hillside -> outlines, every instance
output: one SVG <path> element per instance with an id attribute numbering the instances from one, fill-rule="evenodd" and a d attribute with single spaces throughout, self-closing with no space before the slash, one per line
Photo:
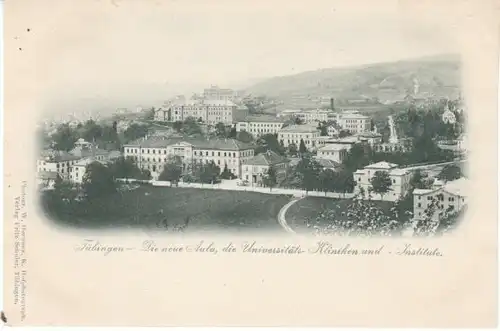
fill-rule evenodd
<path id="1" fill-rule="evenodd" d="M 384 103 L 400 102 L 406 95 L 411 94 L 418 98 L 425 98 L 432 95 L 440 97 L 456 97 L 458 93 L 460 84 L 460 61 L 458 56 L 444 55 L 386 63 L 375 64 L 353 67 L 321 69 L 288 76 L 274 77 L 248 87 L 246 91 L 255 95 L 265 95 L 279 99 L 286 105 L 293 106 L 294 104 L 321 103 L 319 97 L 327 98 L 332 97 L 341 100 L 359 100 L 377 98 Z"/>

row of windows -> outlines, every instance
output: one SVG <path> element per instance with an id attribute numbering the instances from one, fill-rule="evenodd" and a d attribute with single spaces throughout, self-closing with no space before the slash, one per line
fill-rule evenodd
<path id="1" fill-rule="evenodd" d="M 308 138 L 312 137 L 313 138 L 318 136 L 313 134 L 312 136 L 308 134 L 304 135 L 298 134 L 286 134 L 280 133 L 280 136 L 282 136 L 282 138 L 299 138 Z"/>
<path id="2" fill-rule="evenodd" d="M 442 195 L 438 195 L 437 197 L 438 201 L 444 201 L 444 197 Z M 450 202 L 454 202 L 455 200 L 455 198 L 453 197 L 449 197 L 448 200 Z M 427 200 L 430 201 L 434 198 L 431 196 L 427 196 Z M 419 195 L 418 198 L 418 200 L 421 200 L 422 196 Z M 462 198 L 462 202 L 466 199 Z"/>
<path id="3" fill-rule="evenodd" d="M 275 124 L 259 123 L 252 123 L 248 124 L 251 126 L 262 127 L 275 127 L 282 128 L 280 127 L 284 124 L 280 123 Z"/>

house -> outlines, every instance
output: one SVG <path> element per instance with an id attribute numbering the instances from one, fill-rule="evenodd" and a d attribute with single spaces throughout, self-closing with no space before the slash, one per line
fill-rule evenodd
<path id="1" fill-rule="evenodd" d="M 67 152 L 61 151 L 54 151 L 49 154 L 45 153 L 37 160 L 37 173 L 44 172 L 55 172 L 63 179 L 68 179 L 69 175 L 70 167 L 79 160 L 81 159 L 81 157 L 73 155 Z"/>
<path id="2" fill-rule="evenodd" d="M 292 144 L 296 145 L 298 150 L 300 145 L 300 141 L 303 140 L 305 145 L 308 149 L 313 149 L 316 144 L 315 142 L 316 138 L 320 137 L 320 131 L 315 126 L 305 125 L 292 125 L 281 129 L 278 133 L 278 140 L 285 148 Z"/>
<path id="3" fill-rule="evenodd" d="M 269 150 L 265 153 L 262 153 L 257 155 L 250 159 L 244 162 L 242 166 L 242 179 L 247 180 L 252 185 L 263 186 L 263 178 L 267 173 L 271 165 L 276 171 L 277 183 L 281 182 L 286 176 L 286 172 L 288 168 L 290 161 L 284 157 L 279 155 L 273 151 Z"/>
<path id="4" fill-rule="evenodd" d="M 251 134 L 256 138 L 262 135 L 269 134 L 276 134 L 283 128 L 285 121 L 279 118 L 271 116 L 252 116 L 247 118 L 243 121 L 241 121 L 236 124 L 236 131 L 238 132 L 245 131 Z"/>
<path id="5" fill-rule="evenodd" d="M 446 107 L 444 112 L 442 115 L 442 121 L 447 124 L 455 124 L 456 122 L 456 117 L 454 113 L 450 110 L 449 110 L 447 106 Z"/>
<path id="6" fill-rule="evenodd" d="M 467 191 L 469 183 L 466 178 L 461 178 L 456 180 L 445 183 L 437 183 L 430 189 L 415 189 L 413 192 L 413 211 L 415 219 L 423 219 L 429 206 L 434 199 L 438 199 L 438 204 L 437 208 L 432 216 L 432 219 L 436 220 L 448 210 L 459 212 L 462 208 L 466 207 L 468 194 Z"/>
<path id="7" fill-rule="evenodd" d="M 328 116 L 331 111 L 322 109 L 317 109 L 313 110 L 305 110 L 295 113 L 295 116 L 299 118 L 306 123 L 310 123 L 325 122 L 328 120 Z"/>
<path id="8" fill-rule="evenodd" d="M 382 142 L 382 135 L 378 133 L 370 132 L 362 132 L 357 134 L 356 135 L 360 142 L 364 142 L 369 144 L 372 146 L 376 145 L 377 144 L 381 144 Z"/>
<path id="9" fill-rule="evenodd" d="M 74 183 L 77 184 L 82 184 L 86 171 L 88 165 L 95 162 L 99 162 L 102 163 L 102 162 L 92 158 L 86 158 L 80 160 L 71 166 L 70 169 L 69 180 Z"/>
<path id="10" fill-rule="evenodd" d="M 367 116 L 361 114 L 357 111 L 344 111 L 341 113 L 336 113 L 335 118 L 336 123 L 344 130 L 346 130 L 353 134 L 365 132 L 369 132 L 371 129 L 371 118 Z"/>
<path id="11" fill-rule="evenodd" d="M 328 144 L 318 149 L 317 154 L 317 158 L 320 159 L 326 159 L 334 161 L 338 163 L 342 163 L 347 156 L 348 151 L 348 147 L 344 144 Z"/>
<path id="12" fill-rule="evenodd" d="M 43 189 L 47 190 L 53 189 L 56 181 L 59 176 L 57 172 L 53 171 L 41 171 L 37 173 L 37 184 Z"/>
<path id="13" fill-rule="evenodd" d="M 241 142 L 234 139 L 208 139 L 210 140 L 178 137 L 145 137 L 129 144 L 124 145 L 124 156 L 133 158 L 141 169 L 149 170 L 154 178 L 158 177 L 167 161 L 170 156 L 178 156 L 182 161 L 183 167 L 183 171 L 188 172 L 197 164 L 206 164 L 213 161 L 220 168 L 222 172 L 226 165 L 229 171 L 237 177 L 241 177 L 241 165 L 246 161 L 254 156 L 254 145 Z"/>
<path id="14" fill-rule="evenodd" d="M 408 170 L 399 168 L 397 164 L 390 163 L 383 161 L 369 165 L 362 169 L 357 170 L 354 174 L 354 179 L 356 183 L 355 190 L 356 193 L 363 191 L 367 194 L 371 191 L 372 185 L 370 181 L 374 176 L 377 171 L 387 172 L 391 181 L 390 191 L 383 195 L 371 193 L 371 200 L 380 200 L 395 201 L 403 197 L 408 193 L 410 186 L 411 172 Z"/>

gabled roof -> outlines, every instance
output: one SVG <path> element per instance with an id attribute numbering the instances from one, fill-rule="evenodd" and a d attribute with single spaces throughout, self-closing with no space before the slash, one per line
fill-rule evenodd
<path id="1" fill-rule="evenodd" d="M 286 157 L 281 156 L 273 151 L 269 150 L 267 152 L 259 154 L 250 159 L 245 162 L 244 163 L 244 164 L 251 165 L 255 165 L 266 166 L 284 163 L 286 162 L 290 162 L 291 161 L 285 158 Z"/>
<path id="2" fill-rule="evenodd" d="M 316 127 L 308 125 L 292 125 L 281 129 L 280 132 L 303 133 L 307 133 L 320 132 Z"/>
<path id="3" fill-rule="evenodd" d="M 55 151 L 54 154 L 48 157 L 47 158 L 47 162 L 63 162 L 70 161 L 79 160 L 81 157 L 73 155 L 67 152 L 63 151 Z"/>
<path id="4" fill-rule="evenodd" d="M 468 196 L 469 182 L 470 181 L 463 177 L 461 178 L 447 183 L 443 186 L 443 190 L 449 193 L 454 195 L 463 197 Z"/>
<path id="5" fill-rule="evenodd" d="M 319 158 L 315 158 L 315 162 L 316 161 L 324 168 L 329 168 L 331 169 L 339 167 L 341 164 L 332 160 Z"/>
<path id="6" fill-rule="evenodd" d="M 234 139 L 223 139 L 217 138 L 208 140 L 197 138 L 173 137 L 169 138 L 163 137 L 151 137 L 147 139 L 144 138 L 123 146 L 134 146 L 142 148 L 165 148 L 169 146 L 181 143 L 189 144 L 196 148 L 203 149 L 228 150 L 243 150 L 256 148 L 251 144 L 242 142 Z"/>
<path id="7" fill-rule="evenodd" d="M 324 146 L 318 149 L 318 151 L 336 151 L 347 150 L 347 146 L 346 148 L 345 144 L 337 144 L 333 143 L 335 144 L 327 144 Z"/>

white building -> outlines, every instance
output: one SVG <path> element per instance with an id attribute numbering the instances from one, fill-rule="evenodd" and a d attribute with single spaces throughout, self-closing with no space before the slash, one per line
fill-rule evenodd
<path id="1" fill-rule="evenodd" d="M 317 137 L 315 146 L 319 149 L 325 146 L 331 146 L 335 145 L 340 147 L 344 147 L 348 152 L 355 144 L 360 143 L 360 142 L 359 138 L 355 136 L 349 136 L 341 138 L 335 138 L 327 137 L 321 136 L 323 137 Z"/>
<path id="2" fill-rule="evenodd" d="M 221 88 L 215 85 L 213 85 L 209 88 L 205 88 L 203 94 L 203 98 L 209 100 L 216 100 L 233 101 L 236 95 L 235 91 L 231 89 L 227 89 Z"/>
<path id="3" fill-rule="evenodd" d="M 283 144 L 284 147 L 288 147 L 289 145 L 293 143 L 299 148 L 301 139 L 303 140 L 305 145 L 308 149 L 313 149 L 316 145 L 316 138 L 320 137 L 320 131 L 315 126 L 303 125 L 292 125 L 281 129 L 278 133 L 278 141 Z"/>
<path id="4" fill-rule="evenodd" d="M 382 142 L 382 135 L 377 133 L 369 132 L 362 132 L 355 135 L 357 136 L 360 142 L 364 142 L 369 144 L 372 146 L 383 143 Z"/>
<path id="5" fill-rule="evenodd" d="M 212 125 L 214 125 L 220 122 L 229 125 L 233 123 L 235 114 L 237 107 L 231 100 L 188 100 L 184 102 L 178 102 L 168 103 L 155 111 L 154 121 L 169 122 L 183 121 L 189 117 L 201 122 Z"/>
<path id="6" fill-rule="evenodd" d="M 367 116 L 363 115 L 356 111 L 344 111 L 344 112 L 336 114 L 335 119 L 338 124 L 344 130 L 346 130 L 353 134 L 371 131 L 371 118 Z"/>
<path id="7" fill-rule="evenodd" d="M 428 207 L 434 199 L 438 199 L 438 206 L 435 212 L 432 216 L 432 219 L 438 219 L 448 210 L 459 212 L 467 203 L 468 180 L 464 178 L 461 178 L 442 185 L 434 185 L 432 189 L 415 189 L 413 192 L 413 211 L 415 219 L 422 219 L 425 217 L 425 213 Z"/>
<path id="8" fill-rule="evenodd" d="M 296 114 L 301 112 L 303 110 L 297 109 L 285 109 L 287 110 L 280 111 L 277 115 L 277 117 L 287 117 L 294 116 Z"/>
<path id="9" fill-rule="evenodd" d="M 148 139 L 144 138 L 130 144 L 124 145 L 124 156 L 133 158 L 141 169 L 149 170 L 153 178 L 158 177 L 167 161 L 170 156 L 177 156 L 182 160 L 183 166 L 183 171 L 189 171 L 197 164 L 201 163 L 206 164 L 212 161 L 223 171 L 225 166 L 237 177 L 241 177 L 241 164 L 254 156 L 254 146 L 232 139 L 214 139 L 208 140 L 185 138 L 175 138 L 153 137 Z"/>
<path id="10" fill-rule="evenodd" d="M 338 163 L 342 163 L 347 156 L 348 151 L 348 147 L 344 144 L 328 144 L 318 149 L 316 158 L 327 159 L 334 161 Z"/>
<path id="11" fill-rule="evenodd" d="M 269 116 L 256 116 L 252 117 L 248 117 L 243 121 L 238 122 L 236 125 L 236 131 L 238 132 L 245 131 L 251 134 L 255 137 L 258 137 L 265 134 L 276 134 L 282 129 L 284 124 L 284 120 L 275 117 Z"/>
<path id="12" fill-rule="evenodd" d="M 316 109 L 314 110 L 304 110 L 297 113 L 295 113 L 295 116 L 299 118 L 306 123 L 310 123 L 325 122 L 327 121 L 331 112 L 332 111 L 320 109 Z"/>
<path id="13" fill-rule="evenodd" d="M 286 176 L 286 172 L 290 161 L 284 157 L 283 157 L 272 151 L 268 150 L 266 153 L 262 153 L 257 155 L 250 159 L 244 162 L 242 166 L 242 179 L 246 180 L 252 185 L 263 186 L 263 178 L 267 173 L 271 165 L 276 171 L 277 183 L 281 182 Z"/>
<path id="14" fill-rule="evenodd" d="M 69 153 L 60 151 L 55 151 L 50 155 L 45 155 L 37 160 L 37 173 L 46 172 L 54 172 L 58 174 L 63 180 L 69 179 L 70 167 L 79 160 L 82 158 Z"/>
<path id="15" fill-rule="evenodd" d="M 372 187 L 370 180 L 372 179 L 377 171 L 387 172 L 391 181 L 391 186 L 388 192 L 382 196 L 371 192 L 372 200 L 378 200 L 395 201 L 407 194 L 410 188 L 411 171 L 399 168 L 398 165 L 383 161 L 369 165 L 362 169 L 357 170 L 354 174 L 354 179 L 356 183 L 355 192 L 358 193 L 363 189 L 367 197 Z"/>

